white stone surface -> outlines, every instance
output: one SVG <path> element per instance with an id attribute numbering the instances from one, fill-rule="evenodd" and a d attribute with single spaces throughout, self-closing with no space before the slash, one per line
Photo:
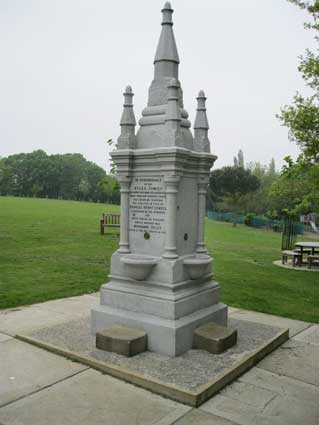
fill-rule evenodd
<path id="1" fill-rule="evenodd" d="M 313 345 L 319 345 L 319 325 L 313 325 L 296 335 L 293 339 L 310 343 Z"/>
<path id="2" fill-rule="evenodd" d="M 0 333 L 0 342 L 5 342 L 11 339 L 12 339 L 12 337 L 6 334 Z"/>
<path id="3" fill-rule="evenodd" d="M 28 344 L 14 339 L 8 341 L 0 344 L 0 406 L 18 399 L 19 398 L 53 384 L 61 380 L 87 369 L 87 367 L 80 364 L 70 361 Z"/>
<path id="4" fill-rule="evenodd" d="M 284 344 L 271 354 L 261 361 L 258 365 L 261 368 L 282 375 L 295 378 L 310 384 L 319 386 L 319 346 L 314 344 L 314 345 L 301 341 L 295 339 L 291 339 Z"/>
<path id="5" fill-rule="evenodd" d="M 309 425 L 317 425 L 319 416 L 319 388 L 299 381 L 265 371 L 258 368 L 254 368 L 233 384 L 229 385 L 226 389 L 200 407 L 201 410 L 226 418 L 233 421 L 237 424 L 248 425 L 300 425 L 301 423 Z"/>
<path id="6" fill-rule="evenodd" d="M 237 380 L 233 392 L 229 386 L 222 398 L 220 394 L 213 398 L 199 409 L 194 409 L 175 403 L 111 378 L 96 373 L 98 378 L 93 377 L 85 371 L 70 377 L 70 368 L 80 366 L 22 342 L 14 350 L 2 352 L 2 348 L 16 340 L 12 339 L 0 345 L 0 351 L 3 355 L 0 359 L 0 388 L 8 392 L 5 376 L 20 376 L 18 384 L 11 388 L 15 390 L 6 399 L 10 404 L 0 408 L 0 422 L 4 425 L 28 425 L 32 424 L 51 425 L 56 424 L 105 425 L 135 425 L 141 423 L 147 425 L 239 425 L 293 425 L 297 424 L 318 425 L 318 412 L 319 386 L 301 381 L 308 376 L 300 373 L 300 368 L 303 362 L 314 375 L 318 375 L 316 363 L 316 352 L 303 350 L 291 354 L 288 367 L 278 373 L 255 367 Z M 25 319 L 30 323 L 30 314 L 36 316 L 39 309 L 39 304 L 9 312 L 13 320 L 15 315 L 21 327 Z M 308 341 L 298 340 L 299 345 L 317 348 L 315 331 L 318 325 L 306 324 L 309 330 L 297 334 Z M 49 327 L 60 313 L 45 308 L 48 303 L 42 303 L 42 310 L 46 310 L 46 322 Z M 56 299 L 55 310 L 62 310 L 72 301 Z M 98 299 L 96 295 L 78 297 L 84 306 L 90 307 L 90 298 Z M 289 319 L 289 326 L 297 330 L 300 326 L 300 322 Z M 10 363 L 6 374 L 2 364 L 4 358 Z M 277 367 L 276 357 L 269 357 L 272 363 Z M 76 308 L 73 313 L 73 320 L 78 318 Z M 137 413 L 144 410 L 148 413 L 144 416 Z M 274 317 L 269 315 L 269 323 L 273 323 Z M 269 400 L 269 393 L 274 394 L 274 398 Z M 39 328 L 34 320 L 34 330 Z M 290 372 L 291 377 L 281 374 Z M 251 319 L 252 312 L 246 312 Z M 4 400 L 1 390 L 0 400 Z M 143 394 L 137 396 L 135 390 Z M 262 315 L 265 322 L 267 315 Z M 296 369 L 293 357 L 297 362 Z M 82 380 L 77 379 L 83 374 Z M 290 342 L 296 342 L 294 337 Z"/>
<path id="7" fill-rule="evenodd" d="M 160 318 L 153 315 L 148 315 L 136 313 L 128 310 L 119 310 L 103 305 L 98 307 L 92 311 L 92 332 L 95 333 L 112 325 L 119 324 L 134 328 L 144 330 L 147 334 L 148 350 L 171 356 L 177 356 L 192 348 L 193 340 L 193 332 L 195 328 L 208 321 L 212 321 L 226 326 L 227 322 L 227 306 L 219 303 L 206 308 L 199 310 L 178 320 L 169 320 Z"/>
<path id="8" fill-rule="evenodd" d="M 162 10 L 163 17 L 161 34 L 154 61 L 154 77 L 149 90 L 148 106 L 143 110 L 139 129 L 135 138 L 135 119 L 133 109 L 131 87 L 127 87 L 124 94 L 125 101 L 121 122 L 121 132 L 116 150 L 112 154 L 121 187 L 121 226 L 119 250 L 112 255 L 108 285 L 103 285 L 101 292 L 101 306 L 92 310 L 92 331 L 96 332 L 115 323 L 142 328 L 148 335 L 148 349 L 168 355 L 178 355 L 191 348 L 194 327 L 209 321 L 215 321 L 222 325 L 227 325 L 227 307 L 219 303 L 219 285 L 213 281 L 212 262 L 206 251 L 204 233 L 205 203 L 210 170 L 216 158 L 210 150 L 204 91 L 200 91 L 197 100 L 197 110 L 195 124 L 195 140 L 190 130 L 188 115 L 183 105 L 183 95 L 178 76 L 179 59 L 172 26 L 172 8 L 167 2 Z"/>
<path id="9" fill-rule="evenodd" d="M 236 311 L 233 311 L 231 315 L 233 319 L 246 320 L 258 323 L 285 328 L 289 328 L 289 332 L 290 338 L 302 331 L 308 328 L 310 324 L 306 322 L 291 319 L 278 316 L 271 315 L 247 310 L 240 310 Z"/>
<path id="10" fill-rule="evenodd" d="M 148 425 L 155 424 L 167 416 L 175 414 L 175 419 L 185 414 L 190 408 L 155 395 L 151 393 L 90 369 L 72 378 L 63 381 L 55 385 L 0 409 L 0 424 L 5 425 L 94 425 Z"/>
<path id="11" fill-rule="evenodd" d="M 98 305 L 99 301 L 96 295 L 83 295 L 81 296 L 61 299 L 49 301 L 42 303 L 12 309 L 8 309 L 0 311 L 0 332 L 2 332 L 14 336 L 18 333 L 27 333 L 34 330 L 63 323 L 67 321 L 71 320 L 75 317 L 82 317 L 87 315 L 91 308 Z"/>
<path id="12" fill-rule="evenodd" d="M 189 413 L 179 420 L 165 425 L 236 425 L 237 423 L 228 420 L 219 416 L 214 415 L 197 409 L 194 409 Z"/>

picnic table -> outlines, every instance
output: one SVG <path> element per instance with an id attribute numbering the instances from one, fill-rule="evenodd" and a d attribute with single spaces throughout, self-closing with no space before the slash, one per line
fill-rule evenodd
<path id="1" fill-rule="evenodd" d="M 319 242 L 296 242 L 295 245 L 296 248 L 300 248 L 301 260 L 301 264 L 302 262 L 302 257 L 305 252 L 309 253 L 309 250 L 311 250 L 311 255 L 315 256 L 316 250 L 318 253 L 319 249 Z"/>

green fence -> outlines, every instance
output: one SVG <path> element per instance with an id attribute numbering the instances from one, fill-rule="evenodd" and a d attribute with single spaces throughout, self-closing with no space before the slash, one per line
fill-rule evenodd
<path id="1" fill-rule="evenodd" d="M 281 232 L 283 229 L 283 221 L 279 220 L 274 220 L 263 217 L 256 217 L 251 218 L 251 226 L 257 228 L 264 228 L 271 229 Z M 208 211 L 208 219 L 225 222 L 233 222 L 233 216 L 234 216 L 232 212 L 228 212 Z M 303 234 L 305 230 L 303 224 L 299 223 L 295 225 L 295 230 L 296 234 Z M 237 214 L 237 223 L 241 224 L 245 224 L 245 214 Z"/>
<path id="2" fill-rule="evenodd" d="M 217 221 L 229 222 L 233 222 L 233 216 L 234 216 L 232 212 L 222 212 L 212 211 L 208 211 L 208 219 L 209 219 Z M 237 223 L 242 224 L 244 224 L 245 217 L 246 216 L 242 214 L 238 214 L 237 217 Z"/>

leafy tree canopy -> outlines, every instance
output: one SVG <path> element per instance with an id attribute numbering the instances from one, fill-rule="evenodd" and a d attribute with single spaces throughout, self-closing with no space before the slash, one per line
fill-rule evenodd
<path id="1" fill-rule="evenodd" d="M 230 207 L 234 214 L 234 227 L 237 223 L 237 215 L 239 208 L 243 205 L 244 197 L 250 192 L 256 191 L 260 185 L 258 178 L 250 172 L 251 171 L 240 166 L 227 166 L 213 171 L 210 176 L 210 184 L 211 197 L 215 202 L 222 201 L 229 209 Z"/>
<path id="2" fill-rule="evenodd" d="M 87 200 L 104 202 L 106 199 L 110 200 L 110 195 L 105 193 L 102 186 L 98 184 L 107 177 L 105 171 L 100 167 L 94 163 L 86 160 L 82 155 L 77 153 L 71 154 L 66 154 L 48 155 L 42 150 L 37 150 L 30 153 L 23 153 L 7 156 L 9 157 L 0 159 L 0 195 L 27 196 L 70 199 L 73 200 Z M 117 193 L 113 202 L 119 202 L 119 197 Z"/>
<path id="3" fill-rule="evenodd" d="M 305 97 L 299 93 L 295 95 L 293 103 L 282 108 L 279 118 L 284 126 L 288 127 L 290 140 L 296 142 L 302 151 L 300 158 L 301 163 L 305 161 L 312 163 L 319 164 L 319 53 L 317 48 L 314 53 L 308 48 L 304 55 L 300 57 L 300 63 L 298 68 L 307 86 L 312 89 L 312 93 L 309 97 Z M 305 24 L 306 28 L 314 30 L 315 32 L 319 31 L 319 0 L 306 1 L 296 0 L 287 0 L 292 3 L 309 12 L 312 21 Z M 318 35 L 316 35 L 314 40 L 319 41 Z"/>

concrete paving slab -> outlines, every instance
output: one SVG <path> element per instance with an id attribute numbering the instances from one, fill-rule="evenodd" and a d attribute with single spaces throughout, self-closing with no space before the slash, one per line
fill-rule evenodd
<path id="1" fill-rule="evenodd" d="M 310 384 L 319 386 L 319 346 L 309 344 L 295 339 L 291 339 L 285 343 L 274 352 L 267 357 L 258 364 L 258 367 L 278 374 L 287 376 Z"/>
<path id="2" fill-rule="evenodd" d="M 303 423 L 309 425 L 318 425 L 319 421 L 319 387 L 311 385 L 255 367 L 250 371 L 245 374 L 237 381 L 227 387 L 215 397 L 201 406 L 201 410 L 224 417 L 244 425 L 291 425 Z"/>
<path id="3" fill-rule="evenodd" d="M 225 388 L 225 389 L 221 394 L 226 397 L 237 400 L 255 408 L 262 409 L 268 404 L 269 404 L 276 395 L 274 391 L 260 387 L 256 390 L 256 385 L 238 380 Z"/>
<path id="4" fill-rule="evenodd" d="M 294 337 L 293 339 L 295 339 L 309 343 L 315 345 L 319 345 L 319 325 L 313 325 L 311 326 Z"/>
<path id="5" fill-rule="evenodd" d="M 5 342 L 11 339 L 12 339 L 12 337 L 6 334 L 0 333 L 0 342 Z"/>
<path id="6" fill-rule="evenodd" d="M 44 309 L 49 312 L 61 313 L 65 315 L 75 317 L 80 316 L 80 317 L 89 315 L 92 308 L 97 306 L 99 304 L 99 300 L 96 296 L 88 295 L 83 295 L 81 296 L 71 297 L 67 298 L 48 301 L 44 303 L 39 304 L 35 304 L 34 307 L 40 307 Z"/>
<path id="7" fill-rule="evenodd" d="M 221 417 L 199 410 L 193 410 L 178 421 L 166 425 L 195 425 L 193 424 L 200 425 L 238 425 L 234 422 Z"/>
<path id="8" fill-rule="evenodd" d="M 0 409 L 0 424 L 5 425 L 32 425 L 36 424 L 47 425 L 54 425 L 58 424 L 71 425 L 154 425 L 174 412 L 182 417 L 187 411 L 184 406 L 123 382 L 91 369 L 65 380 L 51 387 L 17 401 Z"/>
<path id="9" fill-rule="evenodd" d="M 20 309 L 4 310 L 0 311 L 0 331 L 14 336 L 18 333 L 33 331 L 44 327 L 57 325 L 70 320 L 70 315 L 49 311 L 42 305 L 34 305 L 32 306 L 23 307 Z"/>
<path id="10" fill-rule="evenodd" d="M 245 320 L 263 324 L 285 328 L 289 328 L 290 332 L 289 334 L 291 338 L 292 337 L 302 331 L 311 326 L 311 323 L 295 320 L 278 316 L 270 315 L 262 313 L 246 310 L 240 310 L 232 313 L 231 317 L 235 319 Z"/>
<path id="11" fill-rule="evenodd" d="M 57 326 L 51 327 L 26 335 L 18 335 L 21 339 L 83 363 L 116 377 L 192 406 L 196 406 L 202 403 L 244 371 L 249 369 L 262 357 L 282 343 L 287 340 L 287 330 L 250 322 L 230 319 L 228 324 L 237 329 L 239 337 L 237 344 L 222 355 L 215 355 L 202 350 L 191 350 L 179 357 L 170 357 L 147 351 L 133 357 L 128 358 L 118 354 L 96 349 L 95 344 L 95 339 L 90 330 L 90 320 L 89 318 L 75 320 Z"/>
<path id="12" fill-rule="evenodd" d="M 240 309 L 238 308 L 233 307 L 229 306 L 228 306 L 228 315 L 232 315 L 234 313 L 238 311 L 240 311 Z"/>
<path id="13" fill-rule="evenodd" d="M 309 384 L 281 375 L 276 374 L 260 368 L 256 367 L 241 376 L 239 382 L 244 382 L 252 384 L 256 387 L 268 390 L 277 394 L 283 398 L 287 397 L 297 399 L 301 402 L 316 404 L 319 402 L 319 387 Z"/>
<path id="14" fill-rule="evenodd" d="M 179 419 L 184 417 L 188 412 L 192 411 L 192 407 L 188 406 L 184 406 L 180 405 L 180 408 L 174 410 L 169 414 L 155 423 L 150 424 L 153 425 L 175 425 Z"/>
<path id="15" fill-rule="evenodd" d="M 6 404 L 26 395 L 73 375 L 79 372 L 87 369 L 88 367 L 65 359 L 12 338 L 11 340 L 0 344 L 0 406 Z"/>

